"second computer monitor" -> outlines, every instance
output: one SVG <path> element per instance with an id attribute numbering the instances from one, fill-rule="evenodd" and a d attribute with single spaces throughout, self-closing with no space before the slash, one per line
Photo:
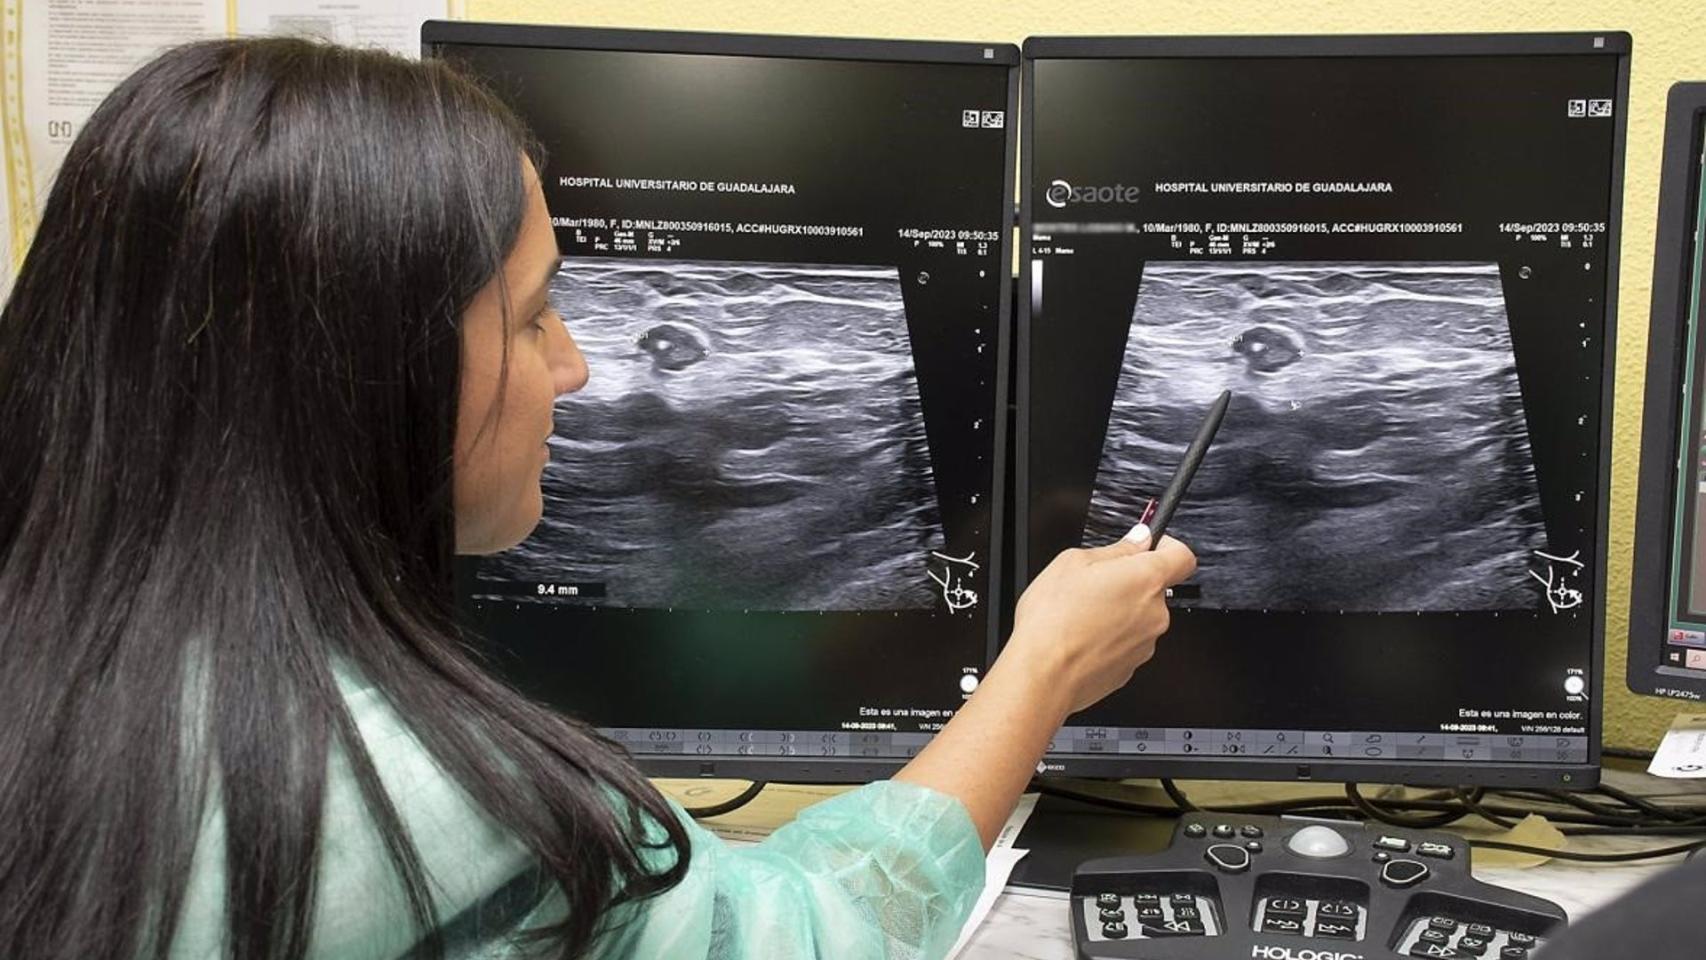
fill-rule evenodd
<path id="1" fill-rule="evenodd" d="M 1656 242 L 1630 608 L 1627 681 L 1635 692 L 1695 700 L 1706 698 L 1706 522 L 1706 406 L 1700 397 L 1706 381 L 1706 342 L 1701 333 L 1702 311 L 1706 301 L 1706 103 L 1706 83 L 1679 83 L 1672 87 L 1668 102 Z"/>
<path id="2" fill-rule="evenodd" d="M 1117 540 L 1159 492 L 1214 396 L 1231 388 L 1233 405 L 1170 530 L 1195 548 L 1201 568 L 1175 595 L 1171 630 L 1130 686 L 1067 723 L 1045 762 L 1064 772 L 1584 785 L 1597 764 L 1611 366 L 1628 36 L 1544 36 L 1030 40 L 1026 47 L 1025 225 L 1019 428 L 1021 578 L 1034 575 L 1060 548 Z"/>

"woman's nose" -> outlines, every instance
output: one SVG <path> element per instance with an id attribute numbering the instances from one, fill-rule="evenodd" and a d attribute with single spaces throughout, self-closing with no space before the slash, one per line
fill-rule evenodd
<path id="1" fill-rule="evenodd" d="M 556 340 L 551 359 L 555 393 L 559 396 L 576 391 L 585 386 L 589 378 L 589 370 L 584 357 L 565 324 L 552 324 L 561 331 L 560 339 Z"/>

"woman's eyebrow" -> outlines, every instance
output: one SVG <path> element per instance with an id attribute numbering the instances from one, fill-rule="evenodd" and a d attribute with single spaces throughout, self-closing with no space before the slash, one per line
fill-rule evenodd
<path id="1" fill-rule="evenodd" d="M 532 318 L 549 303 L 549 285 L 563 264 L 564 257 L 560 254 L 553 259 L 536 286 L 527 293 L 525 299 L 517 301 L 518 323 L 531 322 Z"/>
<path id="2" fill-rule="evenodd" d="M 550 283 L 562 267 L 565 258 L 560 254 L 553 259 L 542 278 L 538 289 L 541 295 L 548 291 Z"/>

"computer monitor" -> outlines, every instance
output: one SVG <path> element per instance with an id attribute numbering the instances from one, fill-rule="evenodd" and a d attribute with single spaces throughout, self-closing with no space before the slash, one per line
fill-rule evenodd
<path id="1" fill-rule="evenodd" d="M 887 775 L 917 751 L 974 689 L 993 653 L 1001 567 L 1006 373 L 1018 48 L 1004 45 L 786 38 L 432 22 L 422 29 L 426 53 L 463 65 L 517 110 L 545 147 L 544 190 L 565 260 L 550 296 L 591 368 L 587 387 L 558 401 L 540 527 L 519 547 L 462 567 L 460 595 L 498 670 L 528 693 L 585 718 L 630 749 L 651 774 L 849 782 Z"/>
<path id="2" fill-rule="evenodd" d="M 1699 395 L 1706 380 L 1706 352 L 1701 333 L 1706 287 L 1702 218 L 1706 216 L 1706 83 L 1678 83 L 1670 89 L 1666 119 L 1654 269 L 1638 491 L 1626 675 L 1629 688 L 1638 693 L 1699 700 L 1706 696 L 1706 527 L 1699 516 L 1706 505 L 1706 410 Z"/>
<path id="3" fill-rule="evenodd" d="M 1171 629 L 1129 686 L 1067 722 L 1043 763 L 1048 773 L 1588 786 L 1597 778 L 1614 317 L 1629 36 L 1594 35 L 1028 39 L 1024 50 L 1023 260 L 1017 450 L 1019 579 L 1031 577 L 1061 548 L 1119 539 L 1163 486 L 1211 401 L 1226 387 L 1235 397 L 1170 530 L 1197 551 L 1199 573 L 1174 593 Z"/>

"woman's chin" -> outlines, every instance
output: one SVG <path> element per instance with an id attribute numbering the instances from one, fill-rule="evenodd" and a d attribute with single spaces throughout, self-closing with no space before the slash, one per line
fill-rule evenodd
<path id="1" fill-rule="evenodd" d="M 521 543 L 530 537 L 541 521 L 543 514 L 543 496 L 537 483 L 533 488 L 526 504 L 519 512 L 518 521 L 513 540 L 501 549 L 508 549 Z"/>
<path id="2" fill-rule="evenodd" d="M 492 523 L 481 533 L 466 535 L 459 528 L 455 552 L 460 555 L 491 555 L 513 548 L 527 539 L 538 525 L 542 517 L 543 497 L 536 483 L 531 490 L 506 518 L 503 524 Z"/>

